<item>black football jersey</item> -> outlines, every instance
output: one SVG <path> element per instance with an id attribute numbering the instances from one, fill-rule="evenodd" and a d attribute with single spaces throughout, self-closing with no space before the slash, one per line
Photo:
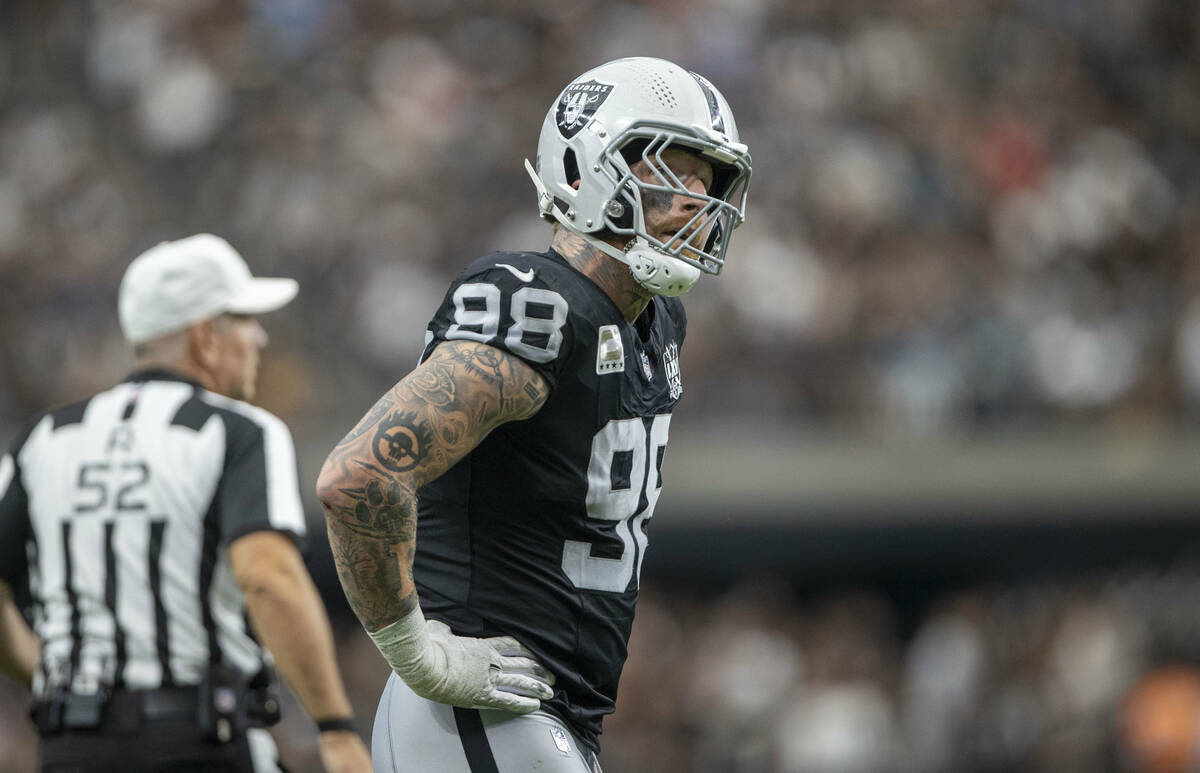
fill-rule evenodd
<path id="1" fill-rule="evenodd" d="M 477 261 L 455 280 L 427 329 L 424 358 L 442 341 L 460 339 L 482 342 L 516 355 L 542 375 L 553 391 L 534 418 L 500 426 L 458 464 L 421 490 L 414 575 L 425 615 L 448 623 L 461 636 L 513 635 L 558 677 L 554 697 L 542 706 L 576 729 L 581 741 L 596 749 L 602 716 L 612 712 L 634 614 L 640 569 L 647 547 L 647 528 L 662 487 L 661 470 L 673 407 L 682 393 L 678 357 L 687 324 L 680 300 L 656 296 L 635 324 L 628 323 L 606 293 L 552 250 L 546 253 L 494 253 Z"/>

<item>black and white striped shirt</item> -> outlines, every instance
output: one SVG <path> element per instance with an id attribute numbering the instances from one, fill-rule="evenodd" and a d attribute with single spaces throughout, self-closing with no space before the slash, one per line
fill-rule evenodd
<path id="1" fill-rule="evenodd" d="M 262 668 L 266 656 L 248 628 L 242 595 L 233 578 L 226 548 L 236 538 L 259 529 L 279 530 L 303 539 L 305 527 L 291 435 L 282 421 L 260 408 L 212 393 L 167 371 L 147 371 L 87 400 L 43 415 L 0 459 L 0 577 L 14 587 L 29 583 L 34 629 L 42 643 L 42 670 L 35 678 L 35 692 L 52 683 L 87 690 L 96 682 L 132 690 L 198 683 L 206 665 L 220 663 L 250 677 Z"/>

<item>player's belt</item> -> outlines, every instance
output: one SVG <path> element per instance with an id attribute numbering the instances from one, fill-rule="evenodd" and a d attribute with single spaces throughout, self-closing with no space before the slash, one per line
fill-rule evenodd
<path id="1" fill-rule="evenodd" d="M 137 697 L 137 711 L 143 720 L 149 721 L 175 719 L 187 719 L 195 716 L 198 702 L 198 689 L 194 687 L 175 688 L 128 692 L 123 694 Z"/>
<path id="2" fill-rule="evenodd" d="M 147 690 L 118 690 L 84 694 L 58 691 L 49 698 L 35 702 L 31 710 L 31 718 L 42 734 L 47 735 L 67 730 L 104 729 L 119 731 L 136 730 L 147 722 L 174 720 L 195 720 L 200 692 L 195 685 Z"/>

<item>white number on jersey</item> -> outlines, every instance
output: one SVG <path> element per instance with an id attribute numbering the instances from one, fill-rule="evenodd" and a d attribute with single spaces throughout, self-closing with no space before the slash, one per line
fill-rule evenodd
<path id="1" fill-rule="evenodd" d="M 648 434 L 641 418 L 612 420 L 594 435 L 588 473 L 587 510 L 590 518 L 618 522 L 614 531 L 624 544 L 620 558 L 592 557 L 592 543 L 572 540 L 565 541 L 562 563 L 563 571 L 578 589 L 624 593 L 635 575 L 639 578 L 647 541 L 645 522 L 651 518 L 660 494 L 659 459 L 668 442 L 670 413 L 654 416 Z M 637 511 L 643 492 L 647 503 L 644 509 Z M 614 482 L 614 468 L 621 477 Z"/>
<path id="2" fill-rule="evenodd" d="M 562 329 L 567 319 L 568 305 L 559 293 L 544 288 L 524 287 L 512 294 L 508 312 L 512 322 L 504 339 L 506 348 L 524 359 L 537 363 L 550 362 L 558 356 L 563 337 Z M 446 332 L 446 339 L 465 339 L 490 344 L 499 331 L 501 292 L 497 286 L 489 283 L 478 282 L 461 284 L 453 293 L 454 321 Z M 532 306 L 548 309 L 549 317 L 532 314 Z M 534 336 L 531 341 L 524 338 L 527 333 Z M 464 328 L 478 328 L 478 332 Z"/>
<path id="3" fill-rule="evenodd" d="M 500 289 L 494 285 L 486 283 L 469 283 L 458 286 L 453 295 L 453 301 L 455 305 L 454 322 L 449 328 L 446 335 L 448 339 L 464 339 L 487 343 L 493 339 L 498 331 L 499 321 Z M 465 326 L 480 327 L 480 332 L 461 329 Z M 474 301 L 471 308 L 467 308 L 467 300 Z M 478 307 L 481 300 L 482 308 Z"/>

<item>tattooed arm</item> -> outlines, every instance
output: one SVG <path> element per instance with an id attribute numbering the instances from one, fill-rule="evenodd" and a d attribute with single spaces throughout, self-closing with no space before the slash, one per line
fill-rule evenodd
<path id="1" fill-rule="evenodd" d="M 445 472 L 482 441 L 491 430 L 505 422 L 529 418 L 541 408 L 550 393 L 542 378 L 518 358 L 486 345 L 465 341 L 452 341 L 441 344 L 426 361 L 387 392 L 328 456 L 318 479 L 318 495 L 324 507 L 332 550 L 340 580 L 351 606 L 368 631 L 374 631 L 411 611 L 418 603 L 412 577 L 412 564 L 415 545 L 417 489 Z"/>
<path id="2" fill-rule="evenodd" d="M 415 548 L 418 489 L 453 466 L 500 424 L 533 416 L 547 400 L 549 390 L 542 378 L 519 359 L 497 349 L 474 342 L 454 341 L 441 344 L 424 363 L 387 392 L 327 458 L 318 480 L 318 494 L 325 510 L 330 542 L 340 581 L 354 611 L 393 670 L 419 695 L 438 702 L 473 708 L 495 708 L 524 713 L 539 709 L 540 700 L 551 697 L 554 678 L 512 637 L 481 639 L 455 636 L 442 622 L 424 620 L 411 573 Z"/>

